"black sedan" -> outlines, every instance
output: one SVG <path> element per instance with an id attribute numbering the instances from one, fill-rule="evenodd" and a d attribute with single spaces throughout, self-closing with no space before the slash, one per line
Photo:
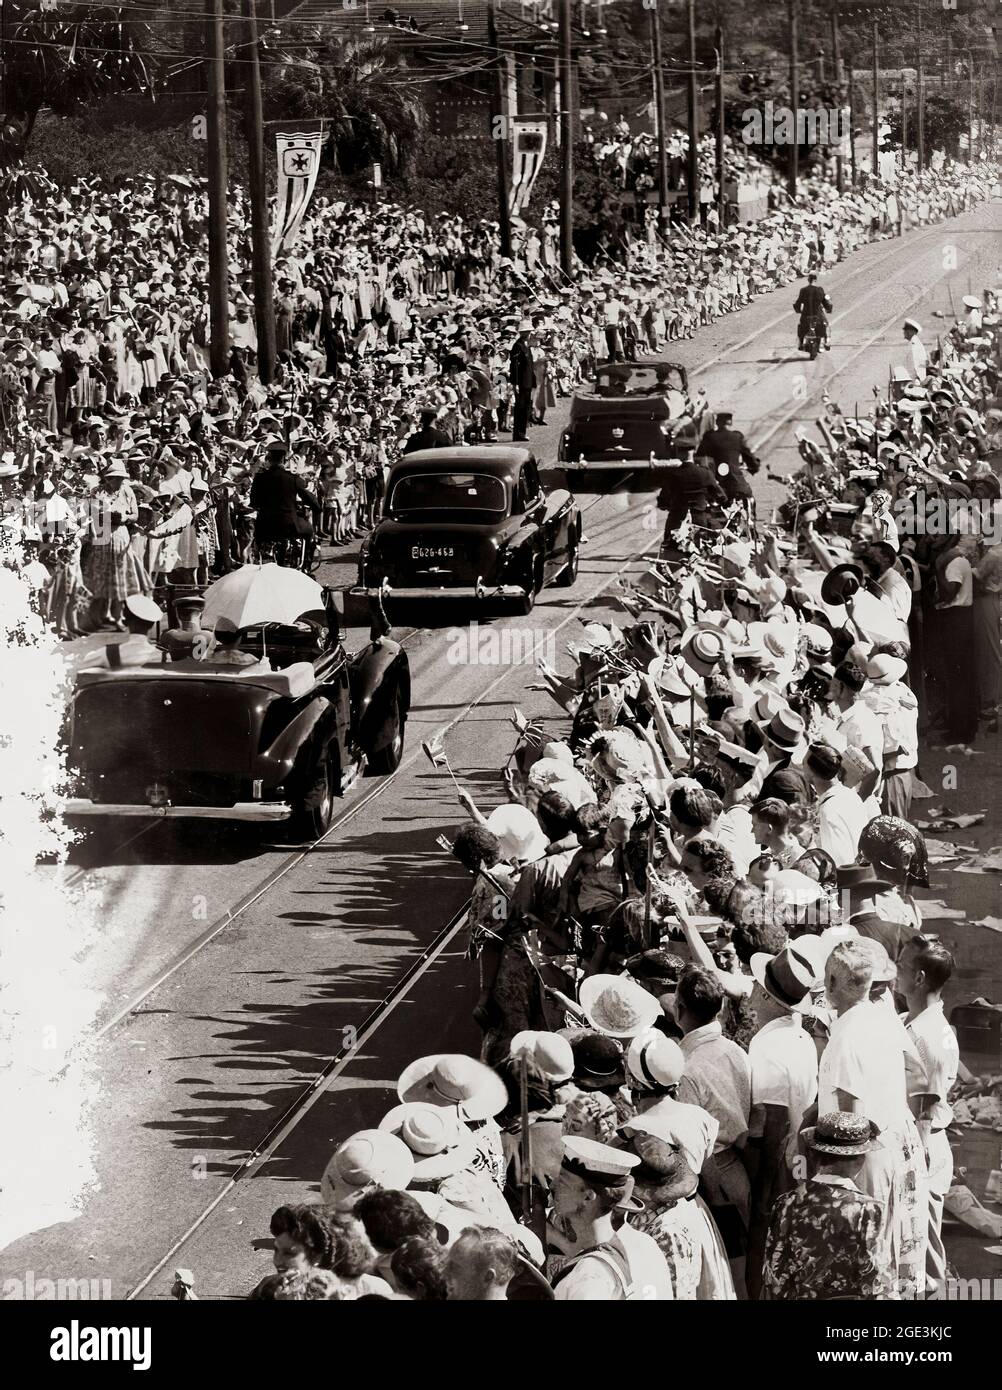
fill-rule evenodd
<path id="1" fill-rule="evenodd" d="M 569 482 L 578 489 L 604 491 L 610 485 L 641 491 L 659 487 L 664 460 L 678 459 L 681 447 L 696 447 L 703 431 L 704 403 L 690 399 L 686 369 L 675 362 L 658 361 L 646 363 L 604 363 L 598 367 L 593 384 L 572 398 L 569 422 L 561 437 L 558 456 Z"/>
<path id="2" fill-rule="evenodd" d="M 577 574 L 581 536 L 581 512 L 567 490 L 546 491 L 541 484 L 536 458 L 527 447 L 499 446 L 441 447 L 404 456 L 391 468 L 382 517 L 360 552 L 357 594 L 381 590 L 384 595 L 428 599 L 512 600 L 517 612 L 528 613 L 546 583 L 573 584 Z"/>

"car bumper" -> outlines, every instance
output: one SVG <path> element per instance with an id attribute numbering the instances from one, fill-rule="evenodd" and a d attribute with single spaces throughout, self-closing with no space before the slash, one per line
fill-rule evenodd
<path id="1" fill-rule="evenodd" d="M 348 592 L 352 597 L 389 599 L 394 598 L 421 598 L 447 600 L 472 600 L 487 601 L 500 598 L 526 598 L 527 590 L 522 585 L 500 585 L 491 587 L 471 585 L 441 586 L 390 586 L 385 584 L 380 588 L 354 587 Z"/>
<path id="2" fill-rule="evenodd" d="M 64 815 L 71 816 L 131 817 L 153 819 L 213 819 L 248 822 L 273 822 L 287 820 L 293 813 L 293 807 L 288 802 L 242 802 L 227 806 L 190 806 L 168 805 L 159 807 L 146 804 L 118 803 L 99 803 L 87 799 L 78 798 L 68 800 L 63 807 Z"/>

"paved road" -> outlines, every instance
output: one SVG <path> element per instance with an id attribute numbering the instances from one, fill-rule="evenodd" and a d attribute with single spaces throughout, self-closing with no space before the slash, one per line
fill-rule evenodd
<path id="1" fill-rule="evenodd" d="M 404 763 L 392 779 L 361 782 L 346 799 L 337 826 L 316 846 L 293 847 L 212 826 L 110 826 L 87 837 L 70 871 L 81 890 L 103 895 L 102 933 L 85 964 L 91 981 L 106 992 L 105 1033 L 98 1052 L 103 1094 L 95 1118 L 101 1184 L 77 1219 L 10 1245 L 0 1258 L 0 1273 L 109 1278 L 116 1296 L 163 1297 L 178 1263 L 193 1268 L 202 1296 L 239 1296 L 269 1265 L 252 1246 L 278 1202 L 309 1198 L 337 1141 L 385 1112 L 402 1063 L 422 1050 L 476 1045 L 468 1016 L 471 985 L 461 932 L 452 923 L 465 901 L 468 880 L 436 846 L 436 836 L 459 821 L 452 783 L 423 759 L 419 741 L 443 730 L 455 773 L 485 807 L 500 799 L 499 769 L 515 743 L 511 706 L 562 729 L 557 707 L 529 686 L 532 667 L 449 662 L 461 615 L 441 611 L 434 626 L 414 628 L 405 611 L 397 614 L 413 667 L 414 702 Z M 792 291 L 780 290 L 674 348 L 715 403 L 727 403 L 774 473 L 786 474 L 796 462 L 794 430 L 815 420 L 825 388 L 848 411 L 867 402 L 901 352 L 900 321 L 909 312 L 923 318 L 931 341 L 940 322 L 931 315 L 999 278 L 1002 208 L 997 204 L 948 223 L 870 246 L 825 278 L 835 303 L 833 351 L 811 363 L 793 353 Z M 558 665 L 582 618 L 622 618 L 613 598 L 618 575 L 644 567 L 638 555 L 659 540 L 647 497 L 585 498 L 587 544 L 575 587 L 547 591 L 529 618 L 498 618 L 499 630 L 525 632 Z M 957 997 L 1001 992 L 999 938 L 978 928 L 951 926 L 963 958 Z M 994 756 L 965 765 L 951 804 L 992 806 Z M 987 912 L 996 880 L 957 876 L 947 892 L 976 918 Z M 532 438 L 542 459 L 553 459 L 566 404 Z M 345 584 L 354 577 L 353 553 L 340 552 L 322 577 Z M 781 489 L 760 475 L 760 515 L 779 500 Z M 349 627 L 348 647 L 365 640 L 361 630 Z"/>

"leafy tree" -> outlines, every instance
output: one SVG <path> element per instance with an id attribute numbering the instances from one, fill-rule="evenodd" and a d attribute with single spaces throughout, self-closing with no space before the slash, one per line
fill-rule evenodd
<path id="1" fill-rule="evenodd" d="M 3 151 L 7 159 L 23 155 L 40 109 L 47 108 L 59 115 L 69 115 L 114 93 L 131 92 L 154 96 L 159 76 L 157 41 L 150 26 L 137 18 L 134 6 L 80 4 L 17 9 L 8 18 L 5 76 L 5 101 Z"/>

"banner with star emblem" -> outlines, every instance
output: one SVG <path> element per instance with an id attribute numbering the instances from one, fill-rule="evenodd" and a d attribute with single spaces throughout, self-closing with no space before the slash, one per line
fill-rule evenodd
<path id="1" fill-rule="evenodd" d="M 547 142 L 547 122 L 536 118 L 514 117 L 512 123 L 513 166 L 510 195 L 510 212 L 518 217 L 528 204 L 535 181 L 544 159 Z"/>
<path id="2" fill-rule="evenodd" d="M 278 179 L 275 223 L 272 241 L 273 260 L 291 248 L 315 187 L 320 165 L 320 154 L 324 139 L 324 127 L 322 122 L 307 122 L 295 130 L 279 129 L 276 133 L 276 144 Z M 307 128 L 315 123 L 316 129 Z"/>

